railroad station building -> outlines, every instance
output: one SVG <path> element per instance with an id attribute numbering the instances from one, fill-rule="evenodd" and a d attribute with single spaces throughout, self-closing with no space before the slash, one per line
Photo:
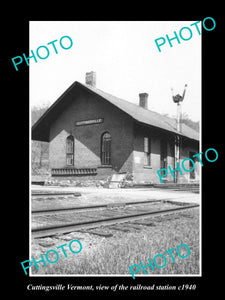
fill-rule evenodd
<path id="1" fill-rule="evenodd" d="M 186 158 L 190 158 L 195 154 L 199 153 L 199 133 L 183 123 L 178 133 L 176 120 L 152 111 L 148 109 L 148 93 L 139 93 L 139 105 L 134 104 L 116 97 L 96 88 L 96 76 L 94 72 L 86 73 L 86 80 L 85 84 L 76 81 L 61 95 L 32 127 L 32 140 L 49 142 L 49 160 L 52 176 L 73 177 L 84 177 L 96 179 L 105 179 L 110 175 L 124 172 L 132 173 L 135 182 L 146 182 L 161 183 L 157 171 L 163 168 L 175 168 L 175 145 L 178 135 L 180 142 L 180 162 Z M 199 168 L 197 167 L 191 172 L 184 172 L 182 176 L 178 172 L 178 183 L 199 182 Z M 164 182 L 175 182 L 169 171 L 167 176 L 163 178 Z"/>

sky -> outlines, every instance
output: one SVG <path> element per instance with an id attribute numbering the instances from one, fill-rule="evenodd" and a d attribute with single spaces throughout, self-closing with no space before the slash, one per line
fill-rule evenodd
<path id="1" fill-rule="evenodd" d="M 34 50 L 34 54 L 39 46 L 47 46 L 50 52 L 49 57 L 41 60 L 37 56 L 37 63 L 30 58 L 30 106 L 52 105 L 64 91 L 75 81 L 85 83 L 85 72 L 96 71 L 96 87 L 108 93 L 133 103 L 139 104 L 139 93 L 148 93 L 148 109 L 171 116 L 176 116 L 177 105 L 172 100 L 171 87 L 175 94 L 183 94 L 184 84 L 188 84 L 182 107 L 182 112 L 187 113 L 193 121 L 199 121 L 201 117 L 201 36 L 191 24 L 199 20 L 192 20 L 188 21 L 30 21 L 29 30 L 30 51 Z M 176 40 L 170 41 L 174 47 L 170 47 L 168 41 L 161 48 L 162 52 L 158 51 L 155 40 L 161 37 L 166 38 L 166 33 L 170 38 L 174 37 L 174 30 L 178 34 L 182 27 L 189 27 L 192 31 L 192 38 L 185 41 L 180 38 L 180 45 Z M 61 48 L 59 41 L 62 36 L 69 36 L 73 42 L 73 46 L 67 50 Z M 56 39 L 57 55 L 52 46 L 46 44 Z M 188 30 L 182 30 L 183 38 L 188 38 Z M 64 39 L 62 44 L 69 45 L 68 40 Z M 45 53 L 43 48 L 39 53 L 44 57 Z M 31 56 L 31 52 L 26 55 Z M 201 25 L 199 26 L 201 32 Z"/>

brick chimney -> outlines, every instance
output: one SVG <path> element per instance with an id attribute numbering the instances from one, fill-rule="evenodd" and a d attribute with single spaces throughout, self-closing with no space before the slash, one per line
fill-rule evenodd
<path id="1" fill-rule="evenodd" d="M 91 86 L 94 87 L 96 86 L 96 73 L 92 71 L 91 72 L 87 72 L 86 75 L 85 82 L 86 84 Z"/>
<path id="2" fill-rule="evenodd" d="M 142 108 L 148 109 L 148 94 L 146 93 L 140 93 L 139 96 L 139 106 L 144 107 Z"/>

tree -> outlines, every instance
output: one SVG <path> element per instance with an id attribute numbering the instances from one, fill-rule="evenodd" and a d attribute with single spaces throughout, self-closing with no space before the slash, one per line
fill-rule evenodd
<path id="1" fill-rule="evenodd" d="M 41 174 L 47 173 L 49 165 L 49 146 L 48 142 L 35 141 L 31 141 L 31 164 L 32 174 L 36 175 Z M 41 106 L 35 106 L 31 108 L 31 124 L 33 125 L 44 113 L 49 107 L 49 103 Z"/>
<path id="2" fill-rule="evenodd" d="M 191 120 L 188 114 L 187 113 L 183 113 L 181 117 L 181 123 L 185 124 L 196 131 L 199 132 L 199 121 L 195 121 Z M 167 114 L 163 114 L 163 116 L 177 120 L 178 119 L 174 116 L 171 116 L 171 117 Z"/>
<path id="3" fill-rule="evenodd" d="M 187 113 L 183 113 L 182 116 L 182 123 L 183 123 L 190 127 L 198 132 L 199 132 L 199 121 L 196 122 L 190 119 Z"/>

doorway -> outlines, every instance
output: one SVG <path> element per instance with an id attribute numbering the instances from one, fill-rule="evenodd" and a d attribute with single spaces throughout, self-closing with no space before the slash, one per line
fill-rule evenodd
<path id="1" fill-rule="evenodd" d="M 161 140 L 160 147 L 160 168 L 163 169 L 167 169 L 167 141 L 163 140 Z"/>
<path id="2" fill-rule="evenodd" d="M 191 180 L 195 180 L 196 178 L 196 169 L 195 167 L 189 174 L 190 174 L 190 175 L 189 179 Z M 190 158 L 194 161 L 195 165 L 196 168 L 196 166 L 196 157 L 193 158 L 193 154 L 194 155 L 197 153 L 190 151 L 189 154 L 189 158 Z M 191 161 L 189 161 L 189 169 L 192 169 L 193 167 L 193 163 L 192 165 Z"/>

